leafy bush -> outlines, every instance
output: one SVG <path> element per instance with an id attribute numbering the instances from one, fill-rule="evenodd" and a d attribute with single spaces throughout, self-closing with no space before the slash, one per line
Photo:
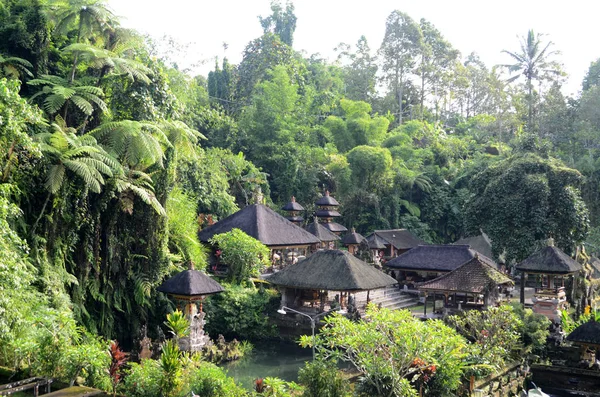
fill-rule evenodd
<path id="1" fill-rule="evenodd" d="M 269 257 L 270 251 L 264 244 L 243 232 L 239 229 L 234 228 L 229 232 L 215 235 L 210 241 L 213 245 L 218 246 L 221 251 L 221 259 L 229 268 L 228 276 L 231 281 L 237 283 L 244 283 L 251 277 L 258 276 L 260 269 L 269 265 Z"/>
<path id="2" fill-rule="evenodd" d="M 241 387 L 236 384 L 233 378 L 227 376 L 226 372 L 222 369 L 211 363 L 205 362 L 201 362 L 196 365 L 187 378 L 191 391 L 202 397 L 242 397 L 247 395 L 246 391 Z"/>
<path id="3" fill-rule="evenodd" d="M 157 360 L 145 359 L 140 363 L 131 363 L 129 371 L 127 371 L 120 388 L 121 393 L 130 397 L 162 397 L 161 392 L 160 384 L 163 374 L 160 364 Z"/>
<path id="4" fill-rule="evenodd" d="M 524 308 L 520 303 L 515 303 L 511 304 L 513 311 L 521 320 L 522 324 L 521 332 L 523 345 L 529 350 L 538 351 L 546 346 L 546 342 L 549 335 L 550 320 L 545 315 L 534 313 L 532 309 Z"/>
<path id="5" fill-rule="evenodd" d="M 447 395 L 459 387 L 468 346 L 466 340 L 440 321 L 431 321 L 423 322 L 413 317 L 410 311 L 381 309 L 372 304 L 368 306 L 364 321 L 354 322 L 338 314 L 325 318 L 326 325 L 316 338 L 316 348 L 319 356 L 328 359 L 332 359 L 334 363 L 339 359 L 352 363 L 362 375 L 356 390 L 362 395 L 417 396 L 416 390 L 422 386 L 425 390 L 432 390 L 431 395 Z M 311 346 L 312 337 L 302 336 L 301 346 Z"/>
<path id="6" fill-rule="evenodd" d="M 521 347 L 521 332 L 523 328 L 523 323 L 510 305 L 504 305 L 499 307 L 491 307 L 484 311 L 470 310 L 457 315 L 446 317 L 446 322 L 472 343 L 470 356 L 468 360 L 473 366 L 474 374 L 478 376 L 487 375 L 491 370 L 501 368 L 510 357 L 512 353 L 516 353 L 517 347 Z"/>
<path id="7" fill-rule="evenodd" d="M 303 397 L 341 397 L 349 395 L 348 389 L 348 385 L 342 377 L 335 364 L 328 361 L 317 360 L 312 362 L 306 362 L 305 366 L 299 370 L 299 383 L 305 387 Z"/>
<path id="8" fill-rule="evenodd" d="M 224 285 L 225 289 L 223 293 L 211 296 L 203 306 L 206 313 L 206 323 L 205 330 L 214 337 L 220 334 L 224 335 L 227 339 L 254 340 L 276 336 L 276 327 L 269 322 L 269 316 L 277 310 L 280 298 L 278 293 L 273 290 L 253 287 L 249 288 L 235 285 Z"/>
<path id="9" fill-rule="evenodd" d="M 241 397 L 247 395 L 246 391 L 235 383 L 233 378 L 228 377 L 224 370 L 211 363 L 200 361 L 197 357 L 187 358 L 179 357 L 177 366 L 182 370 L 175 374 L 165 372 L 160 361 L 147 359 L 139 363 L 132 363 L 131 367 L 123 381 L 120 392 L 129 397 L 161 397 L 168 395 L 175 397 L 185 397 L 190 396 L 192 392 L 201 397 Z M 173 387 L 169 390 L 165 390 L 164 386 Z"/>

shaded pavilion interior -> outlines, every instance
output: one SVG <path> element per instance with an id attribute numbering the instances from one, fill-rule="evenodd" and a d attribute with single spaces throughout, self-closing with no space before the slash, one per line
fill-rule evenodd
<path id="1" fill-rule="evenodd" d="M 214 235 L 231 231 L 232 229 L 237 228 L 266 245 L 271 251 L 271 262 L 274 269 L 296 262 L 299 257 L 306 256 L 311 251 L 312 247 L 322 243 L 318 238 L 290 221 L 263 204 L 256 204 L 248 206 L 204 229 L 199 232 L 199 240 L 207 244 Z M 216 257 L 216 263 L 212 265 L 214 269 L 224 265 L 218 262 Z"/>
<path id="2" fill-rule="evenodd" d="M 598 351 L 600 348 L 600 324 L 593 319 L 579 326 L 568 335 L 566 339 L 574 344 L 578 345 L 580 348 L 580 358 L 591 363 L 595 363 L 598 358 Z"/>
<path id="3" fill-rule="evenodd" d="M 525 287 L 528 277 L 534 277 L 535 292 L 532 299 L 534 312 L 542 314 L 554 321 L 558 321 L 560 317 L 559 310 L 565 309 L 568 305 L 565 284 L 565 280 L 570 278 L 572 283 L 575 274 L 582 270 L 582 265 L 553 245 L 549 245 L 534 253 L 516 266 L 516 270 L 522 273 L 521 279 L 520 302 L 525 305 Z"/>
<path id="4" fill-rule="evenodd" d="M 309 257 L 270 276 L 266 280 L 270 283 L 279 287 L 282 293 L 281 305 L 308 313 L 318 313 L 331 310 L 338 304 L 341 308 L 345 308 L 347 304 L 347 298 L 350 293 L 374 290 L 396 284 L 394 279 L 346 251 L 334 250 L 322 250 L 315 253 Z M 338 293 L 339 303 L 329 299 L 329 292 Z"/>
<path id="5" fill-rule="evenodd" d="M 445 309 L 457 310 L 468 309 L 482 309 L 498 303 L 502 290 L 509 287 L 514 286 L 514 282 L 507 276 L 496 269 L 495 263 L 488 258 L 476 254 L 474 257 L 450 272 L 432 280 L 420 284 L 418 288 L 425 296 L 424 314 L 427 315 L 427 296 L 432 295 L 435 303 L 437 294 L 443 296 L 443 305 Z"/>

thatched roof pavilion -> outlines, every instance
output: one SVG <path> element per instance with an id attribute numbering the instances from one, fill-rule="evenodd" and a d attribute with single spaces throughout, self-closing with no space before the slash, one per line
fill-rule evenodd
<path id="1" fill-rule="evenodd" d="M 593 350 L 594 354 L 593 359 L 597 359 L 598 353 L 597 353 L 600 346 L 600 324 L 593 319 L 579 326 L 568 335 L 566 339 L 576 344 L 581 346 L 581 355 L 582 359 L 588 358 L 588 349 Z"/>
<path id="2" fill-rule="evenodd" d="M 337 210 L 339 204 L 336 199 L 331 196 L 330 195 L 329 191 L 325 191 L 324 195 L 315 202 L 315 204 L 317 207 L 315 214 L 320 220 L 324 227 L 334 234 L 339 234 L 347 231 L 347 228 L 333 221 L 333 219 L 342 216 Z"/>
<path id="3" fill-rule="evenodd" d="M 376 234 L 375 235 L 374 233 L 369 236 L 366 239 L 370 249 L 375 250 L 385 249 L 386 247 L 386 241 L 384 240 Z"/>
<path id="4" fill-rule="evenodd" d="M 472 249 L 489 258 L 493 258 L 492 246 L 492 242 L 486 234 L 482 232 L 480 235 L 476 236 L 462 238 L 458 240 L 452 244 L 459 245 L 469 245 L 471 249 Z"/>
<path id="5" fill-rule="evenodd" d="M 569 341 L 579 344 L 594 345 L 600 347 L 600 323 L 593 320 L 593 319 L 579 326 L 568 335 L 566 339 Z"/>
<path id="6" fill-rule="evenodd" d="M 200 241 L 207 243 L 214 235 L 231 231 L 233 228 L 237 228 L 271 248 L 278 247 L 286 248 L 296 246 L 308 246 L 321 243 L 315 236 L 289 221 L 265 205 L 259 204 L 250 205 L 239 211 L 200 231 L 199 236 Z"/>
<path id="7" fill-rule="evenodd" d="M 314 235 L 321 241 L 321 248 L 333 248 L 336 242 L 340 240 L 340 237 L 330 231 L 326 228 L 320 223 L 316 217 L 313 222 L 305 226 L 305 230 Z"/>
<path id="8" fill-rule="evenodd" d="M 555 246 L 549 245 L 531 255 L 516 266 L 517 270 L 531 274 L 532 273 L 544 274 L 565 275 L 576 273 L 582 269 L 583 266 Z"/>
<path id="9" fill-rule="evenodd" d="M 474 257 L 450 272 L 442 275 L 435 279 L 419 284 L 418 289 L 425 292 L 425 297 L 430 293 L 440 293 L 444 295 L 446 304 L 447 304 L 449 295 L 458 293 L 468 295 L 473 295 L 475 299 L 479 295 L 484 295 L 484 306 L 496 301 L 499 292 L 498 286 L 513 286 L 514 282 L 508 277 L 495 269 L 495 263 L 488 258 L 476 254 Z"/>
<path id="10" fill-rule="evenodd" d="M 395 284 L 396 280 L 345 251 L 335 250 L 323 250 L 315 253 L 309 257 L 268 277 L 267 281 L 282 288 L 282 304 L 289 307 L 302 306 L 304 302 L 320 302 L 321 311 L 323 309 L 327 295 L 326 291 L 340 291 L 340 296 L 348 292 L 367 291 L 386 287 Z M 339 302 L 343 307 L 343 298 Z"/>
<path id="11" fill-rule="evenodd" d="M 426 242 L 416 236 L 407 229 L 392 229 L 388 230 L 375 230 L 371 235 L 367 237 L 367 241 L 369 242 L 377 238 L 383 242 L 387 251 L 386 256 L 391 257 L 395 257 L 419 245 L 423 245 L 427 244 Z"/>
<path id="12" fill-rule="evenodd" d="M 522 272 L 521 283 L 520 300 L 523 305 L 525 302 L 525 286 L 528 274 L 533 274 L 536 279 L 537 286 L 534 295 L 532 299 L 534 312 L 545 315 L 552 320 L 556 320 L 560 319 L 559 310 L 565 308 L 567 303 L 567 292 L 565 288 L 565 277 L 571 277 L 576 273 L 582 270 L 582 265 L 553 245 L 553 240 L 550 239 L 547 246 L 540 250 L 535 252 L 516 266 L 516 270 Z"/>
<path id="13" fill-rule="evenodd" d="M 338 250 L 324 250 L 315 253 L 309 257 L 270 276 L 267 280 L 272 284 L 286 287 L 340 291 L 361 291 L 382 288 L 397 283 L 394 279 L 347 252 Z"/>
<path id="14" fill-rule="evenodd" d="M 223 292 L 224 288 L 217 282 L 202 272 L 193 269 L 189 269 L 181 272 L 162 283 L 157 289 L 159 291 L 179 298 L 180 297 L 187 299 Z"/>
<path id="15" fill-rule="evenodd" d="M 387 262 L 386 266 L 393 269 L 416 272 L 439 273 L 446 273 L 452 271 L 473 258 L 478 255 L 483 258 L 484 256 L 476 252 L 467 245 L 420 245 Z M 485 258 L 486 262 L 493 264 L 496 267 L 495 263 L 489 258 Z"/>
<path id="16" fill-rule="evenodd" d="M 362 243 L 368 244 L 367 243 L 366 239 L 353 228 L 352 228 L 350 233 L 348 233 L 343 237 L 342 242 L 348 249 L 351 254 L 355 254 L 358 250 L 359 245 Z"/>
<path id="17" fill-rule="evenodd" d="M 432 280 L 423 283 L 418 286 L 419 290 L 426 291 L 458 292 L 476 294 L 483 294 L 494 289 L 500 285 L 514 285 L 514 282 L 508 277 L 497 270 L 489 260 L 477 255 L 472 259 L 452 271 Z"/>
<path id="18" fill-rule="evenodd" d="M 176 300 L 185 302 L 184 314 L 189 322 L 189 334 L 179 340 L 179 345 L 182 350 L 189 351 L 199 351 L 208 343 L 209 339 L 205 334 L 203 329 L 204 323 L 204 314 L 202 308 L 202 301 L 205 296 L 218 293 L 223 292 L 224 288 L 217 282 L 202 272 L 195 270 L 190 265 L 190 269 L 181 272 L 162 283 L 157 289 L 162 292 L 172 296 Z M 199 313 L 197 306 L 198 302 L 200 306 Z"/>

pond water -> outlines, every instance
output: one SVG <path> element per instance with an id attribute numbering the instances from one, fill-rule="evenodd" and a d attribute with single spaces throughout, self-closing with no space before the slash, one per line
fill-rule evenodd
<path id="1" fill-rule="evenodd" d="M 226 363 L 222 365 L 235 380 L 248 390 L 253 389 L 254 380 L 258 378 L 277 377 L 287 381 L 297 381 L 298 377 L 298 370 L 303 367 L 305 362 L 312 360 L 312 353 L 311 349 L 302 348 L 293 342 L 275 341 L 270 341 L 266 342 L 258 342 L 254 344 L 254 348 L 251 354 L 238 361 Z"/>

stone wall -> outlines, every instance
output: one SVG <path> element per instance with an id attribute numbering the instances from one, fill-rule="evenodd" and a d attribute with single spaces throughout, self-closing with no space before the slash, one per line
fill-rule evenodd
<path id="1" fill-rule="evenodd" d="M 464 395 L 475 397 L 498 397 L 519 396 L 519 394 L 523 388 L 527 373 L 522 370 L 520 362 L 514 362 L 498 372 L 480 380 L 475 380 L 471 391 Z M 468 389 L 471 389 L 470 385 L 468 385 Z"/>

